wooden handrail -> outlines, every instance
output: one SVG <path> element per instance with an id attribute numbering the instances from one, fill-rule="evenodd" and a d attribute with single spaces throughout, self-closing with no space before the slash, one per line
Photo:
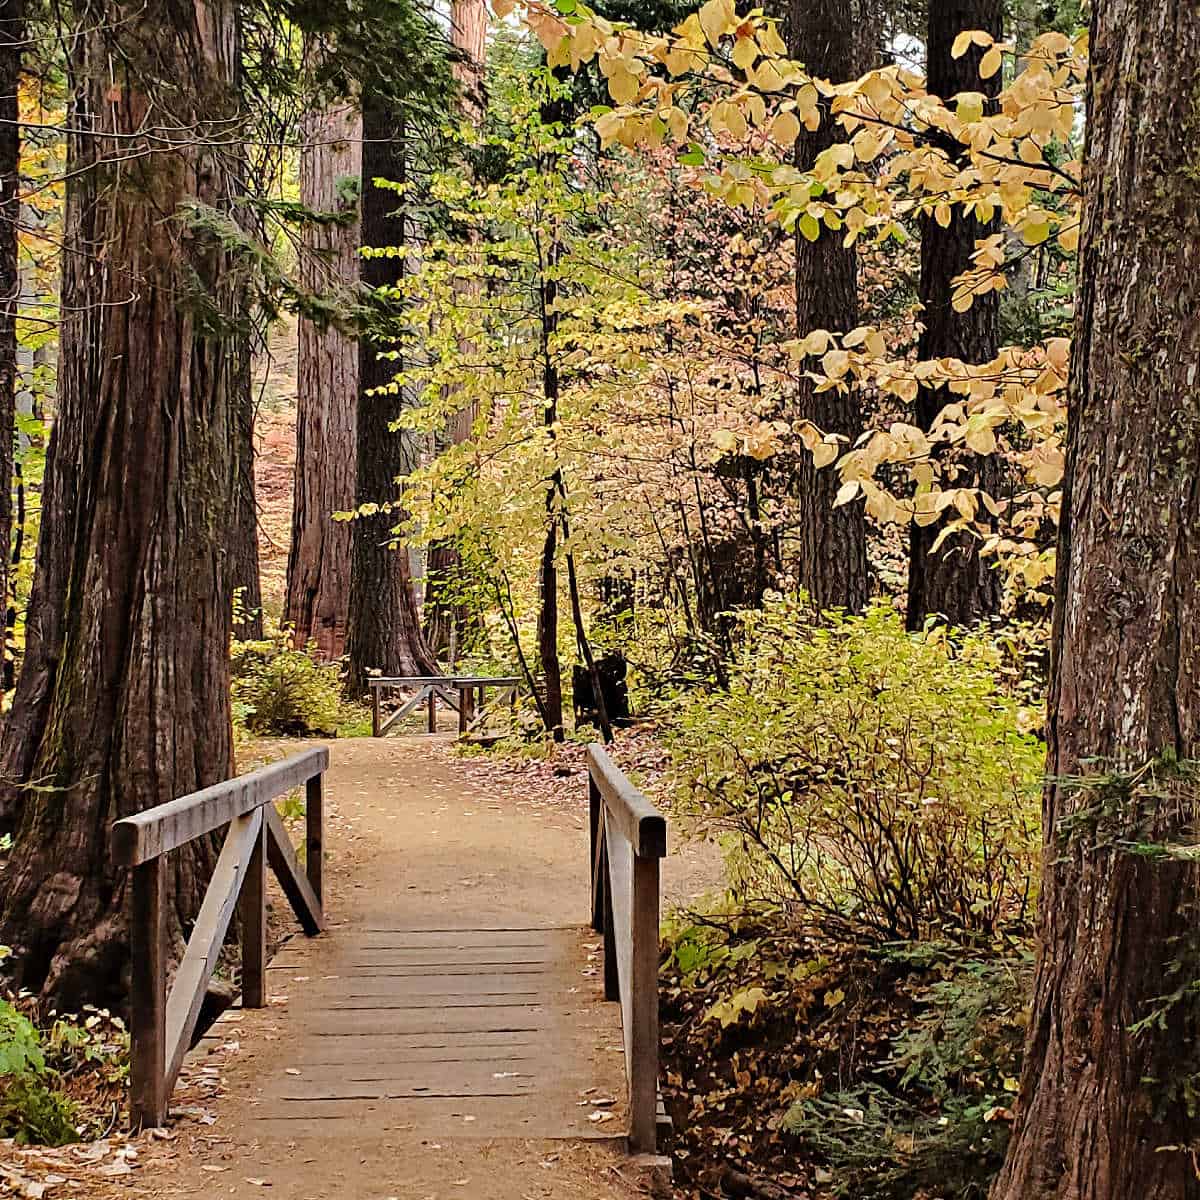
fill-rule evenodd
<path id="1" fill-rule="evenodd" d="M 428 733 L 437 733 L 437 705 L 439 698 L 457 712 L 460 737 L 475 732 L 486 720 L 493 706 L 487 705 L 485 698 L 487 688 L 496 689 L 500 694 L 497 703 L 509 703 L 515 707 L 518 701 L 520 678 L 513 676 L 489 676 L 451 674 L 443 676 L 413 676 L 377 677 L 370 679 L 373 737 L 381 737 L 411 713 L 423 705 L 428 707 Z M 403 701 L 397 709 L 385 718 L 383 707 L 383 692 L 394 689 L 403 689 L 416 693 Z"/>
<path id="2" fill-rule="evenodd" d="M 666 854 L 666 820 L 619 770 L 602 747 L 594 744 L 588 752 L 591 847 L 592 927 L 603 935 L 605 996 L 621 1003 L 630 1117 L 630 1148 L 639 1153 L 656 1154 L 660 1123 L 658 1089 L 659 1050 L 658 977 L 660 922 L 660 861 Z"/>
<path id="3" fill-rule="evenodd" d="M 517 676 L 488 676 L 451 674 L 442 676 L 419 676 L 373 677 L 368 681 L 370 687 L 409 687 L 430 684 L 440 684 L 452 686 L 511 686 L 518 685 L 523 681 Z"/>
<path id="4" fill-rule="evenodd" d="M 273 765 L 177 799 L 113 824 L 112 851 L 116 863 L 131 868 L 131 1122 L 135 1129 L 160 1126 L 166 1121 L 170 1096 L 195 1032 L 201 1007 L 236 907 L 242 914 L 242 1005 L 249 1008 L 267 1005 L 265 872 L 271 866 L 306 933 L 312 937 L 323 929 L 323 777 L 330 759 L 324 747 L 309 750 Z M 174 849 L 225 826 L 225 840 L 173 984 L 168 992 L 166 855 Z M 301 874 L 294 849 L 272 802 L 303 783 L 307 794 L 305 871 Z"/>

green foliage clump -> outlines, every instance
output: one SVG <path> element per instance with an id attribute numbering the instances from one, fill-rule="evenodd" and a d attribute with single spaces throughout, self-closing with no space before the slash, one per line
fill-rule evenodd
<path id="1" fill-rule="evenodd" d="M 0 1000 L 0 1137 L 13 1138 L 21 1144 L 31 1143 L 58 1146 L 77 1140 L 75 1105 L 49 1086 L 47 1080 L 53 1076 L 47 1070 L 46 1057 L 40 1033 L 33 1023 L 8 1000 Z"/>
<path id="2" fill-rule="evenodd" d="M 6 1078 L 41 1072 L 45 1070 L 45 1059 L 38 1030 L 29 1019 L 6 1000 L 0 1000 L 0 1077 Z"/>
<path id="3" fill-rule="evenodd" d="M 341 678 L 337 664 L 319 664 L 309 653 L 292 647 L 285 632 L 265 640 L 234 643 L 232 662 L 232 688 L 235 719 L 253 734 L 284 736 L 334 736 L 338 730 L 341 705 Z"/>
<path id="4" fill-rule="evenodd" d="M 0 1100 L 0 1136 L 13 1138 L 20 1144 L 60 1146 L 77 1141 L 79 1137 L 76 1126 L 77 1108 L 74 1102 L 36 1076 L 24 1074 L 7 1079 Z"/>
<path id="5" fill-rule="evenodd" d="M 997 677 L 998 654 L 989 640 L 936 628 L 910 635 L 892 608 L 879 602 L 860 617 L 814 612 L 798 602 L 776 599 L 742 618 L 740 643 L 726 669 L 727 686 L 685 698 L 668 736 L 684 806 L 701 831 L 722 840 L 735 896 L 781 904 L 832 927 L 888 941 L 934 937 L 985 938 L 1027 922 L 1033 899 L 1044 747 L 1028 730 L 1034 719 L 1002 689 Z"/>
<path id="6" fill-rule="evenodd" d="M 912 1196 L 933 1195 L 955 1200 L 983 1200 L 1002 1163 L 1009 1138 L 1024 1035 L 1024 1005 L 1030 978 L 1030 957 L 967 959 L 937 950 L 936 979 L 916 991 L 916 1011 L 892 1042 L 892 1058 L 876 1073 L 887 1082 L 863 1082 L 796 1102 L 786 1114 L 781 1127 L 826 1165 L 833 1194 L 864 1200 L 910 1200 Z M 909 947 L 900 952 L 910 966 L 921 966 L 919 953 Z"/>

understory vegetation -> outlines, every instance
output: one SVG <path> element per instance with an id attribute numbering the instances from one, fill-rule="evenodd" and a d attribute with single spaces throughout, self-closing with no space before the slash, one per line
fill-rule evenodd
<path id="1" fill-rule="evenodd" d="M 815 614 L 807 603 L 775 600 L 743 619 L 737 652 L 726 666 L 726 686 L 682 697 L 668 737 L 681 789 L 680 816 L 725 847 L 732 894 L 748 902 L 765 902 L 862 938 L 881 940 L 940 938 L 984 942 L 1027 924 L 1033 912 L 1044 745 L 1028 730 L 1037 719 L 1000 688 L 999 655 L 987 633 L 957 634 L 941 625 L 910 634 L 890 604 L 878 601 L 860 618 L 834 612 Z"/>
<path id="2" fill-rule="evenodd" d="M 105 1134 L 118 1125 L 124 1105 L 124 1088 L 128 1075 L 129 1038 L 123 1021 L 105 1011 L 86 1011 L 77 1018 L 63 1018 L 51 1013 L 38 1022 L 38 1007 L 31 996 L 0 998 L 0 1138 L 13 1138 L 17 1143 L 56 1146 Z"/>
<path id="3" fill-rule="evenodd" d="M 731 1172 L 752 1195 L 811 1195 L 873 1200 L 980 1200 L 1004 1158 L 1018 1083 L 1032 965 L 1031 932 L 1037 896 L 1043 747 L 1020 675 L 1011 670 L 1011 637 L 993 629 L 962 634 L 937 624 L 909 633 L 891 604 L 876 602 L 860 617 L 814 612 L 808 602 L 774 598 L 740 620 L 722 687 L 688 688 L 658 710 L 676 821 L 684 832 L 718 841 L 724 853 L 729 889 L 695 912 L 677 914 L 666 930 L 663 987 L 673 1148 L 688 1183 L 718 1193 Z"/>
<path id="4" fill-rule="evenodd" d="M 869 1200 L 911 1200 L 915 1197 L 984 1198 L 1007 1145 L 1020 1065 L 1031 960 L 1018 946 L 967 949 L 938 941 L 864 946 L 764 914 L 716 911 L 691 924 L 681 915 L 669 930 L 663 972 L 667 1107 L 674 1120 L 673 1152 L 689 1185 L 716 1191 L 731 1170 L 761 1189 L 747 1194 L 835 1196 Z"/>

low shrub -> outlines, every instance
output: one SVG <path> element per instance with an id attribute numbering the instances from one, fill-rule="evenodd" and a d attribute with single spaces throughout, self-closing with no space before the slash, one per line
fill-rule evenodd
<path id="1" fill-rule="evenodd" d="M 77 1110 L 76 1104 L 36 1076 L 22 1074 L 4 1080 L 4 1087 L 0 1099 L 0 1136 L 13 1139 L 19 1144 L 61 1146 L 77 1141 L 79 1136 L 76 1126 Z"/>
<path id="2" fill-rule="evenodd" d="M 341 707 L 341 682 L 339 666 L 319 663 L 307 652 L 294 649 L 287 634 L 280 634 L 262 641 L 234 643 L 232 659 L 232 684 L 235 719 L 251 733 L 266 736 L 334 736 L 338 730 Z"/>
<path id="3" fill-rule="evenodd" d="M 1018 1084 L 1031 965 L 1028 955 L 979 960 L 958 958 L 951 952 L 929 966 L 937 978 L 914 993 L 915 1010 L 892 1041 L 892 1054 L 875 1072 L 888 1083 L 865 1082 L 798 1101 L 787 1113 L 781 1126 L 810 1154 L 825 1164 L 831 1194 L 856 1200 L 910 1200 L 915 1196 L 939 1196 L 961 1200 L 984 1200 L 1004 1158 L 1011 1131 L 1011 1106 Z M 922 969 L 921 954 L 904 952 L 909 968 Z"/>
<path id="4" fill-rule="evenodd" d="M 106 1086 L 118 1088 L 127 1073 L 128 1040 L 122 1025 L 107 1014 L 94 1014 L 81 1021 L 58 1019 L 44 1032 L 9 999 L 0 999 L 0 1137 L 13 1139 L 19 1143 L 58 1146 L 75 1141 L 93 1124 L 68 1092 L 75 1083 L 83 1081 L 85 1091 L 93 1096 Z"/>
<path id="5" fill-rule="evenodd" d="M 721 839 L 735 896 L 798 908 L 809 918 L 882 941 L 916 940 L 929 937 L 990 938 L 1003 928 L 1024 926 L 1033 905 L 1044 746 L 1027 730 L 1036 720 L 997 681 L 999 654 L 989 639 L 936 629 L 911 635 L 891 607 L 879 602 L 859 618 L 832 612 L 816 616 L 807 605 L 776 598 L 743 619 L 738 649 L 727 668 L 728 687 L 685 695 L 667 733 L 683 810 L 700 831 Z"/>
<path id="6" fill-rule="evenodd" d="M 984 1200 L 1010 1138 L 1032 974 L 1032 957 L 1026 948 L 968 947 L 952 941 L 870 945 L 782 921 L 778 912 L 745 913 L 726 898 L 700 912 L 667 920 L 661 975 L 664 1102 L 675 1123 L 671 1143 L 681 1181 L 701 1194 L 718 1194 L 727 1168 L 764 1186 L 755 1195 L 785 1194 L 833 1200 Z"/>

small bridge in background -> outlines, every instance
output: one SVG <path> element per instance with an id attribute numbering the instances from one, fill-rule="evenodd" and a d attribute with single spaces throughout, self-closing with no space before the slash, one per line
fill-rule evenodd
<path id="1" fill-rule="evenodd" d="M 279 1017 L 289 1046 L 287 1063 L 256 1080 L 255 1136 L 360 1138 L 398 1126 L 443 1136 L 464 1128 L 477 1137 L 593 1137 L 621 1131 L 633 1153 L 655 1154 L 664 1117 L 658 1097 L 658 963 L 661 859 L 666 855 L 666 822 L 597 745 L 588 751 L 587 846 L 579 845 L 579 892 L 589 886 L 592 930 L 520 918 L 520 897 L 509 894 L 489 912 L 469 886 L 421 904 L 408 903 L 402 877 L 421 870 L 415 854 L 432 855 L 436 836 L 411 856 L 402 847 L 394 863 L 373 863 L 368 895 L 356 892 L 352 919 L 331 927 L 325 913 L 327 874 L 339 869 L 326 850 L 325 797 L 329 752 L 321 747 L 116 823 L 113 832 L 113 855 L 132 871 L 133 991 L 131 1113 L 135 1127 L 157 1126 L 167 1121 L 171 1091 L 195 1034 L 200 1008 L 236 911 L 241 912 L 242 1007 L 265 1007 L 278 979 L 290 996 Z M 167 854 L 189 842 L 225 828 L 225 841 L 201 911 L 171 987 L 164 905 Z M 292 940 L 268 964 L 265 901 L 267 868 L 273 870 L 308 939 Z M 614 1040 L 598 1020 L 600 987 L 606 1000 L 619 1002 L 624 1095 L 605 1097 L 604 1043 Z M 307 792 L 303 862 L 299 861 L 274 802 L 300 786 Z M 453 832 L 460 848 L 476 827 L 483 840 L 496 828 L 460 821 Z M 518 861 L 504 864 L 510 894 L 523 875 Z M 506 819 L 497 796 L 494 824 Z M 549 911 L 568 907 L 560 896 Z"/>

